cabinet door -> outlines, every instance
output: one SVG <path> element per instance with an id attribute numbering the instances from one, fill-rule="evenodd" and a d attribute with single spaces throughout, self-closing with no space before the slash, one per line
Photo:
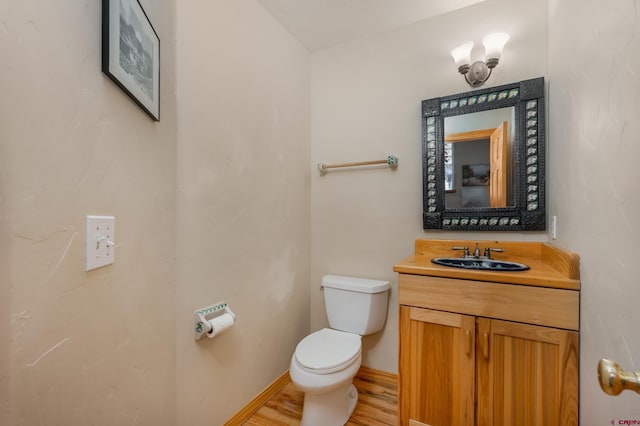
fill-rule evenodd
<path id="1" fill-rule="evenodd" d="M 401 426 L 416 426 L 420 425 L 439 426 L 470 426 L 474 424 L 475 354 L 475 317 L 406 306 L 401 306 L 400 311 L 399 414 Z"/>
<path id="2" fill-rule="evenodd" d="M 479 318 L 477 324 L 477 393 L 478 397 L 477 414 L 477 422 L 478 426 L 522 425 L 566 426 L 578 424 L 578 333 L 559 329 Z"/>

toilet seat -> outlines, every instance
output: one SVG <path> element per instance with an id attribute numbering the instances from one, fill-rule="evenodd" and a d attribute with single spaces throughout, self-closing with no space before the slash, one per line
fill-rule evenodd
<path id="1" fill-rule="evenodd" d="M 313 374 L 330 374 L 345 368 L 354 362 L 359 356 L 361 352 L 361 336 L 354 334 L 325 328 L 309 335 L 302 340 L 297 346 L 295 352 L 295 358 L 301 368 Z"/>

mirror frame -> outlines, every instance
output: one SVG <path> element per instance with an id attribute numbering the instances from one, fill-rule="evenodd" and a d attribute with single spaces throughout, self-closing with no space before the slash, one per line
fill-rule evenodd
<path id="1" fill-rule="evenodd" d="M 545 118 L 544 77 L 500 86 L 456 94 L 422 101 L 423 222 L 423 229 L 481 231 L 535 231 L 546 230 L 545 183 Z M 467 208 L 445 209 L 444 160 L 444 118 L 448 117 L 506 107 L 515 107 L 515 118 L 516 130 L 512 148 L 513 180 L 513 206 L 497 208 Z"/>

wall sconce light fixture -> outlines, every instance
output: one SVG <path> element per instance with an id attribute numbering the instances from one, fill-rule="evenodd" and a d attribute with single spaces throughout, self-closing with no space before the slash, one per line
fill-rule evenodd
<path id="1" fill-rule="evenodd" d="M 483 40 L 483 44 L 485 48 L 485 61 L 476 61 L 471 64 L 470 58 L 472 49 L 474 44 L 472 41 L 467 41 L 453 49 L 451 53 L 459 72 L 463 75 L 468 84 L 472 87 L 480 87 L 487 81 L 490 76 L 492 71 L 497 65 L 501 56 L 502 49 L 510 37 L 505 33 L 495 33 L 486 36 Z"/>

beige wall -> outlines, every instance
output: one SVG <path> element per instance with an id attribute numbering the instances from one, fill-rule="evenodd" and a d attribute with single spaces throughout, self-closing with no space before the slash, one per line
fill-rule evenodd
<path id="1" fill-rule="evenodd" d="M 365 354 L 363 364 L 389 372 L 397 372 L 397 275 L 392 270 L 394 264 L 412 254 L 415 238 L 459 238 L 463 234 L 451 232 L 423 232 L 422 227 L 421 139 L 420 100 L 470 90 L 448 55 L 451 49 L 468 38 L 481 47 L 473 50 L 478 59 L 483 53 L 481 38 L 492 31 L 503 30 L 511 34 L 501 62 L 487 85 L 498 85 L 546 75 L 546 2 L 489 0 L 460 11 L 418 23 L 396 31 L 342 45 L 312 55 L 312 133 L 311 158 L 313 162 L 335 163 L 385 158 L 390 153 L 399 157 L 399 167 L 394 171 L 385 168 L 331 172 L 321 177 L 316 171 L 311 175 L 312 217 L 311 329 L 316 330 L 326 325 L 322 294 L 319 290 L 320 278 L 327 273 L 386 279 L 393 283 L 387 323 L 384 331 L 364 339 Z M 517 240 L 546 240 L 546 233 L 464 233 L 465 238 Z"/>
<path id="2" fill-rule="evenodd" d="M 53 2 L 2 2 L 0 105 L 0 425 L 57 425 L 175 424 L 175 318 L 174 309 L 176 101 L 175 92 L 174 1 L 142 2 L 162 41 L 162 122 L 155 123 L 101 72 L 101 3 L 66 0 Z M 116 264 L 93 271 L 84 272 L 86 214 L 116 215 Z"/>
<path id="3" fill-rule="evenodd" d="M 100 7 L 67 2 L 53 6 L 22 4 L 0 6 L 3 18 L 2 49 L 3 53 L 0 158 L 0 316 L 0 424 L 220 424 L 286 369 L 296 343 L 309 329 L 309 54 L 251 0 L 198 5 L 142 2 L 162 41 L 162 122 L 154 123 L 100 71 Z M 116 215 L 117 259 L 115 265 L 84 273 L 85 214 Z M 224 336 L 198 343 L 193 340 L 193 310 L 226 299 L 238 315 L 238 324 Z M 176 56 L 176 36 L 180 47 L 181 130 L 178 136 Z M 182 23 L 178 38 L 175 29 L 178 18 Z M 176 278 L 175 257 L 181 258 Z"/>
<path id="4" fill-rule="evenodd" d="M 640 297 L 640 288 L 637 276 L 640 198 L 640 169 L 637 162 L 640 157 L 640 83 L 637 76 L 640 63 L 639 13 L 633 3 L 617 0 L 609 2 L 552 0 L 549 7 L 549 152 L 550 212 L 558 217 L 558 244 L 581 254 L 581 423 L 591 425 L 609 424 L 614 421 L 640 419 L 640 409 L 638 395 L 629 391 L 615 398 L 602 393 L 597 383 L 596 366 L 599 358 L 610 357 L 631 371 L 640 371 L 640 340 L 637 308 Z"/>
<path id="5" fill-rule="evenodd" d="M 181 425 L 218 425 L 231 416 L 287 369 L 296 344 L 309 330 L 309 235 L 310 57 L 306 50 L 253 0 L 238 1 L 178 2 L 178 29 L 179 121 L 176 312 L 177 324 L 177 414 Z M 226 300 L 238 317 L 235 326 L 221 336 L 196 342 L 193 337 L 193 310 Z"/>
<path id="6" fill-rule="evenodd" d="M 637 371 L 640 344 L 635 326 L 635 302 L 640 296 L 634 274 L 638 220 L 638 103 L 640 98 L 637 12 L 629 2 L 561 1 L 540 2 L 491 0 L 454 13 L 310 55 L 252 0 L 203 2 L 142 2 L 162 40 L 162 122 L 154 123 L 100 71 L 100 2 L 4 2 L 0 7 L 2 17 L 0 89 L 0 425 L 220 424 L 287 368 L 295 344 L 309 331 L 326 325 L 319 283 L 325 273 L 388 279 L 394 283 L 385 331 L 365 339 L 365 365 L 396 372 L 397 330 L 396 281 L 392 265 L 411 253 L 416 237 L 456 238 L 462 234 L 421 230 L 420 100 L 468 90 L 447 52 L 463 39 L 479 40 L 489 31 L 502 28 L 513 35 L 489 86 L 545 75 L 548 81 L 549 213 L 558 216 L 558 244 L 582 256 L 581 413 L 583 422 L 607 424 L 613 419 L 638 419 L 637 396 L 627 393 L 615 399 L 601 393 L 595 381 L 595 363 L 607 355 Z M 117 227 L 117 260 L 115 265 L 84 273 L 84 215 L 114 214 Z M 233 329 L 213 340 L 193 341 L 193 310 L 225 299 L 239 316 Z M 384 158 L 389 153 L 400 157 L 399 169 L 354 170 L 318 175 L 312 164 Z M 547 240 L 546 233 L 464 233 L 466 239 Z"/>

